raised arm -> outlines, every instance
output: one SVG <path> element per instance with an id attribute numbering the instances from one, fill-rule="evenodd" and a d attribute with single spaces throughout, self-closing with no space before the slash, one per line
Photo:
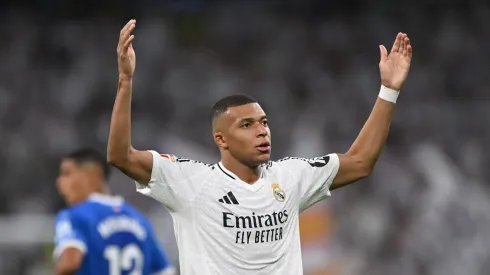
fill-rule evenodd
<path id="1" fill-rule="evenodd" d="M 135 27 L 136 21 L 131 19 L 121 31 L 117 49 L 118 59 L 119 80 L 117 94 L 112 114 L 107 152 L 107 159 L 110 164 L 114 166 L 133 179 L 144 184 L 148 183 L 151 177 L 153 158 L 151 153 L 146 151 L 139 151 L 133 148 L 131 144 L 131 108 L 132 86 L 132 79 L 135 68 L 136 56 L 132 44 L 135 36 L 131 34 Z"/>
<path id="2" fill-rule="evenodd" d="M 396 100 L 399 92 L 407 78 L 410 67 L 412 55 L 412 49 L 409 38 L 405 34 L 399 32 L 389 55 L 384 46 L 380 45 L 381 59 L 379 64 L 382 86 L 379 96 L 371 113 L 368 119 L 357 138 L 352 145 L 346 154 L 339 154 L 339 170 L 330 188 L 332 190 L 349 184 L 370 175 L 381 153 L 387 138 L 391 121 L 394 111 Z"/>

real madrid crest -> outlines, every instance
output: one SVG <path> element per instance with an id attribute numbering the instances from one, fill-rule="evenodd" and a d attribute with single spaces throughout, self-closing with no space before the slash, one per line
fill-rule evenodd
<path id="1" fill-rule="evenodd" d="M 276 183 L 272 183 L 271 188 L 272 186 L 273 194 L 274 198 L 278 201 L 280 202 L 284 202 L 286 197 L 286 195 L 284 191 L 278 186 L 280 185 Z"/>

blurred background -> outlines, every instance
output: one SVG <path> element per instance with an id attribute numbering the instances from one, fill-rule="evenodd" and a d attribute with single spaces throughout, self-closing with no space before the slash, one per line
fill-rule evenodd
<path id="1" fill-rule="evenodd" d="M 333 152 L 345 152 L 355 138 L 369 114 L 379 90 L 379 43 L 390 47 L 398 31 L 408 33 L 415 51 L 408 81 L 400 97 L 387 146 L 372 176 L 356 184 L 334 192 L 331 198 L 304 213 L 301 222 L 305 275 L 469 275 L 490 274 L 490 145 L 490 93 L 490 6 L 477 1 L 457 5 L 450 2 L 429 1 L 424 4 L 406 3 L 295 0 L 233 1 L 191 0 L 86 1 L 38 0 L 3 3 L 0 9 L 0 191 L 0 274 L 37 275 L 52 274 L 53 215 L 64 206 L 54 187 L 60 157 L 75 149 L 89 145 L 105 152 L 112 106 L 117 88 L 116 46 L 120 28 L 131 18 L 137 18 L 135 49 L 137 57 L 133 105 L 133 145 L 140 149 L 150 149 L 211 163 L 220 159 L 212 141 L 208 116 L 210 108 L 217 99 L 233 93 L 246 93 L 258 99 L 268 112 L 274 140 L 274 159 L 290 156 L 311 157 Z M 176 264 L 178 259 L 171 218 L 161 205 L 135 192 L 133 182 L 116 171 L 111 180 L 112 191 L 123 196 L 145 212 L 154 223 L 160 239 Z"/>

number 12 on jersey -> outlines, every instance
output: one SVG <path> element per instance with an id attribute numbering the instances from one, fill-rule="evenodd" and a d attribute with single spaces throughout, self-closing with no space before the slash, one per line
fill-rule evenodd
<path id="1" fill-rule="evenodd" d="M 109 264 L 109 275 L 120 275 L 124 272 L 129 272 L 128 275 L 141 275 L 143 270 L 144 257 L 141 251 L 137 245 L 133 244 L 129 244 L 121 248 L 115 245 L 107 246 L 104 251 L 104 257 L 108 260 Z"/>

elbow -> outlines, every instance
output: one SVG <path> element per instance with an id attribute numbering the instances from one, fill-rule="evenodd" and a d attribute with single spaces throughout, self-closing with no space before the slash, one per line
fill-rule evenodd
<path id="1" fill-rule="evenodd" d="M 123 168 L 127 162 L 128 161 L 124 158 L 115 157 L 111 156 L 108 155 L 107 160 L 107 161 L 110 165 L 119 169 Z"/>
<path id="2" fill-rule="evenodd" d="M 376 161 L 366 160 L 362 160 L 359 166 L 359 171 L 361 180 L 363 178 L 369 177 L 373 172 L 375 167 Z"/>
<path id="3" fill-rule="evenodd" d="M 370 176 L 374 170 L 374 165 L 367 165 L 365 166 L 364 166 L 359 169 L 360 170 L 359 174 L 360 172 L 359 178 L 362 179 Z"/>
<path id="4" fill-rule="evenodd" d="M 352 160 L 353 158 L 353 163 L 355 163 L 355 165 L 357 173 L 357 180 L 359 180 L 370 176 L 374 170 L 376 162 L 376 160 L 374 160 L 360 156 L 356 155 L 351 155 Z"/>
<path id="5" fill-rule="evenodd" d="M 62 266 L 64 267 L 59 267 L 55 272 L 56 275 L 73 275 L 77 273 L 78 269 L 78 267 L 76 266 Z"/>
<path id="6" fill-rule="evenodd" d="M 130 157 L 131 150 L 130 150 L 127 152 L 122 153 L 114 150 L 108 149 L 107 154 L 107 162 L 111 165 L 117 168 L 120 168 L 124 166 L 128 161 Z"/>
<path id="7" fill-rule="evenodd" d="M 117 166 L 120 162 L 121 164 L 121 158 L 116 154 L 112 152 L 111 151 L 113 150 L 108 150 L 107 153 L 107 161 L 110 165 L 115 166 Z"/>
<path id="8" fill-rule="evenodd" d="M 108 155 L 107 160 L 108 164 L 112 165 L 110 166 L 118 167 L 121 162 L 118 160 L 116 159 L 118 158 L 109 157 Z"/>
<path id="9" fill-rule="evenodd" d="M 74 248 L 69 248 L 64 252 L 63 252 L 56 266 L 55 270 L 55 274 L 58 275 L 69 275 L 76 274 L 80 267 L 81 267 L 83 259 L 83 255 L 82 252 Z"/>

